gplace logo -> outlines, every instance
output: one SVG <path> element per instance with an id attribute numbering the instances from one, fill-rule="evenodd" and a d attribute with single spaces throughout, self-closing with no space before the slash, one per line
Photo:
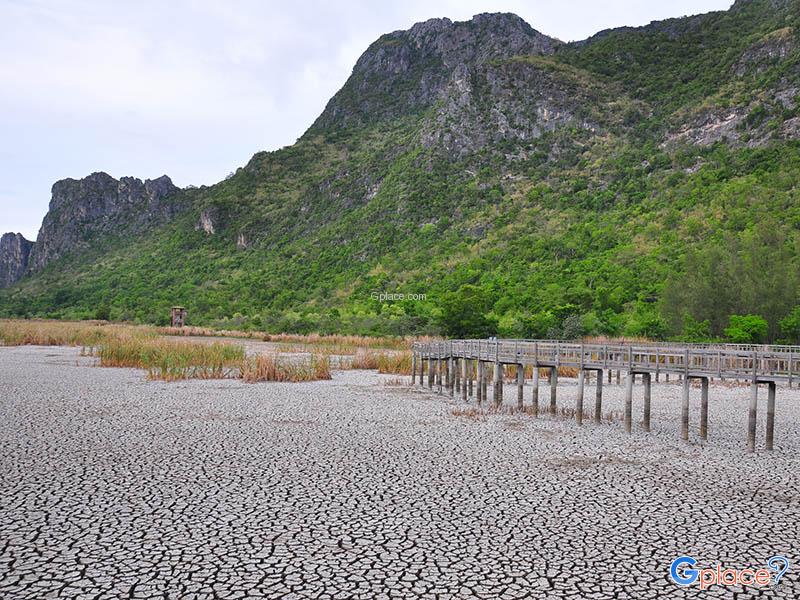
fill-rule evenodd
<path id="1" fill-rule="evenodd" d="M 714 568 L 696 569 L 697 560 L 690 556 L 680 556 L 673 561 L 670 568 L 670 576 L 677 585 L 684 586 L 690 586 L 698 582 L 701 589 L 705 589 L 713 585 L 734 585 L 763 587 L 772 585 L 777 586 L 784 573 L 788 570 L 789 562 L 787 557 L 776 555 L 767 560 L 767 567 L 755 569 L 751 568 L 740 569 L 724 568 L 719 564 Z"/>

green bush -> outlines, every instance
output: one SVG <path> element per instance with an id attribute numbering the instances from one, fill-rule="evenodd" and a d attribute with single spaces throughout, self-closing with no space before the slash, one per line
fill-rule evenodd
<path id="1" fill-rule="evenodd" d="M 729 319 L 729 325 L 724 331 L 725 336 L 731 343 L 750 344 L 762 343 L 766 340 L 768 331 L 768 323 L 763 317 L 756 315 L 731 315 Z"/>
<path id="2" fill-rule="evenodd" d="M 791 344 L 796 344 L 800 343 L 800 305 L 798 305 L 785 317 L 779 321 L 781 333 L 783 334 L 785 341 Z"/>

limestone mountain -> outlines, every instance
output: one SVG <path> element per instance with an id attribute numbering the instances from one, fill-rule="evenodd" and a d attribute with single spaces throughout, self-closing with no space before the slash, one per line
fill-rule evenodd
<path id="1" fill-rule="evenodd" d="M 66 179 L 56 182 L 53 186 L 49 210 L 44 219 L 30 258 L 29 270 L 33 272 L 40 270 L 53 261 L 67 254 L 86 248 L 95 237 L 106 235 L 116 236 L 139 233 L 169 220 L 179 212 L 182 206 L 173 200 L 178 190 L 167 176 L 145 181 L 131 177 L 123 177 L 118 180 L 103 172 L 96 172 L 80 180 Z"/>
<path id="2" fill-rule="evenodd" d="M 0 288 L 8 287 L 20 279 L 26 273 L 28 266 L 30 253 L 34 243 L 26 239 L 20 233 L 5 233 L 0 238 Z"/>
<path id="3" fill-rule="evenodd" d="M 187 305 L 192 323 L 279 330 L 391 333 L 468 331 L 516 336 L 569 336 L 597 333 L 704 338 L 721 335 L 730 314 L 759 313 L 769 321 L 771 339 L 786 335 L 780 321 L 799 303 L 800 232 L 797 191 L 800 180 L 800 4 L 795 0 L 738 0 L 729 10 L 604 31 L 582 42 L 564 43 L 540 33 L 513 14 L 484 14 L 462 23 L 438 18 L 380 37 L 358 60 L 349 79 L 295 145 L 273 152 L 260 152 L 224 182 L 199 189 L 176 190 L 172 184 L 100 179 L 59 188 L 31 256 L 30 274 L 0 294 L 0 314 L 91 317 L 100 306 L 114 318 L 163 322 L 172 303 Z M 427 300 L 377 301 L 375 292 L 422 292 Z"/>
<path id="4" fill-rule="evenodd" d="M 167 176 L 145 181 L 131 177 L 123 177 L 118 180 L 103 172 L 96 172 L 80 180 L 70 179 L 60 180 L 53 185 L 49 209 L 44 219 L 35 244 L 18 234 L 5 234 L 0 249 L 0 288 L 10 286 L 27 274 L 34 274 L 61 257 L 76 253 L 109 240 L 142 233 L 167 222 L 187 207 L 181 200 L 180 191 Z"/>

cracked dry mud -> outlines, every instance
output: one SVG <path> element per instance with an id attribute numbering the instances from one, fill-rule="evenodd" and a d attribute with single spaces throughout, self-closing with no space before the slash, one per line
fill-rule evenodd
<path id="1" fill-rule="evenodd" d="M 459 402 L 421 390 L 382 385 L 389 378 L 366 372 L 337 372 L 329 382 L 247 385 L 237 381 L 147 382 L 142 371 L 98 368 L 72 348 L 0 348 L 0 598 L 678 598 L 700 596 L 697 586 L 681 590 L 668 579 L 669 563 L 680 554 L 694 555 L 702 566 L 761 567 L 772 554 L 785 554 L 792 563 L 778 590 L 713 586 L 701 594 L 709 598 L 798 597 L 800 593 L 798 475 L 800 392 L 778 389 L 776 451 L 744 453 L 747 388 L 712 386 L 708 445 L 678 440 L 680 387 L 674 383 L 653 385 L 653 432 L 625 435 L 620 422 L 577 425 L 570 419 L 520 415 L 458 416 Z M 621 410 L 622 386 L 606 385 L 606 410 Z M 559 405 L 573 404 L 575 383 L 565 379 L 559 386 Z M 699 391 L 692 392 L 692 428 L 696 431 Z M 641 416 L 641 387 L 637 385 L 635 418 Z M 763 448 L 763 402 L 758 443 Z"/>

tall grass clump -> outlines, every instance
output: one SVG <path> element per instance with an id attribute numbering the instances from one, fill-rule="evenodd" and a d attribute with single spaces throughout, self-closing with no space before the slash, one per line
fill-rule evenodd
<path id="1" fill-rule="evenodd" d="M 417 339 L 409 337 L 374 337 L 350 335 L 332 335 L 310 334 L 305 335 L 295 334 L 265 334 L 262 341 L 291 344 L 299 344 L 317 346 L 337 346 L 341 348 L 347 348 L 351 350 L 342 354 L 353 354 L 352 349 L 365 348 L 406 350 L 411 348 L 411 344 Z"/>
<path id="2" fill-rule="evenodd" d="M 412 352 L 408 351 L 395 351 L 379 352 L 372 350 L 363 348 L 359 348 L 349 363 L 342 363 L 342 368 L 347 368 L 357 370 L 377 370 L 383 374 L 411 375 Z"/>
<path id="3" fill-rule="evenodd" d="M 268 354 L 263 354 L 243 360 L 241 364 L 241 377 L 246 383 L 267 382 L 295 382 L 325 380 L 331 379 L 330 362 L 328 356 L 311 355 L 309 360 L 282 359 L 279 352 Z"/>
<path id="4" fill-rule="evenodd" d="M 244 359 L 244 347 L 235 344 L 219 343 L 206 344 L 129 335 L 110 339 L 100 344 L 95 353 L 100 358 L 100 366 L 139 368 L 147 370 L 149 378 L 170 381 L 192 378 L 207 379 L 218 379 L 238 376 L 240 365 Z"/>
<path id="5" fill-rule="evenodd" d="M 7 346 L 34 345 L 53 346 L 82 346 L 89 347 L 97 345 L 103 340 L 116 334 L 123 326 L 113 326 L 98 322 L 66 322 L 39 320 L 34 321 L 10 320 L 0 320 L 0 344 Z"/>
<path id="6" fill-rule="evenodd" d="M 409 351 L 386 353 L 380 355 L 378 359 L 378 372 L 384 374 L 411 375 L 412 363 L 412 353 Z"/>

